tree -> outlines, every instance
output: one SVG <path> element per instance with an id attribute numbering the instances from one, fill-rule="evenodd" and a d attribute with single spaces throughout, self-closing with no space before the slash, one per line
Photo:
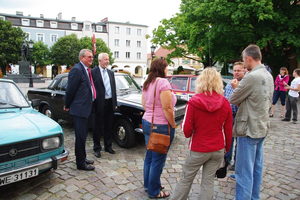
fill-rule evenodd
<path id="1" fill-rule="evenodd" d="M 19 60 L 21 60 L 21 48 L 23 40 L 25 36 L 25 34 L 21 29 L 20 27 L 12 27 L 12 23 L 9 21 L 5 21 L 1 19 L 0 20 L 0 64 L 2 71 L 2 72 L 5 76 L 6 72 L 6 65 L 10 63 L 14 63 L 14 64 L 18 63 Z"/>
<path id="2" fill-rule="evenodd" d="M 180 13 L 169 19 L 163 19 L 159 27 L 153 30 L 153 37 L 152 42 L 170 50 L 175 49 L 169 57 L 178 57 L 187 56 L 191 53 L 197 55 L 201 58 L 206 66 L 217 61 L 223 63 L 231 59 L 240 59 L 241 51 L 247 46 L 252 43 L 257 44 L 261 48 L 263 56 L 263 62 L 269 64 L 274 71 L 278 72 L 280 67 L 284 65 L 288 66 L 288 57 L 295 54 L 300 61 L 300 41 L 298 37 L 300 30 L 300 25 L 299 21 L 300 13 L 300 0 L 289 1 L 275 0 L 209 0 L 182 0 L 180 7 Z"/>
<path id="3" fill-rule="evenodd" d="M 94 57 L 94 66 L 97 66 L 98 64 L 98 54 L 101 53 L 107 53 L 109 56 L 110 64 L 113 64 L 114 62 L 113 54 L 109 48 L 108 48 L 106 44 L 102 39 L 96 38 L 95 42 L 96 44 L 96 55 Z M 93 50 L 93 40 L 91 36 L 91 38 L 86 36 L 80 39 L 81 47 L 83 49 L 88 49 Z"/>
<path id="4" fill-rule="evenodd" d="M 75 34 L 71 34 L 60 38 L 58 40 L 51 48 L 51 52 L 50 55 L 52 60 L 52 64 L 57 65 L 66 65 L 68 69 L 70 66 L 74 66 L 79 60 L 78 56 L 81 49 L 81 46 L 80 41 Z"/>
<path id="5" fill-rule="evenodd" d="M 50 50 L 49 50 L 48 46 L 41 41 L 37 41 L 39 42 L 34 43 L 33 48 L 32 57 L 32 61 L 34 65 L 34 73 L 36 73 L 36 67 L 39 66 L 45 66 L 51 64 L 50 54 Z"/>

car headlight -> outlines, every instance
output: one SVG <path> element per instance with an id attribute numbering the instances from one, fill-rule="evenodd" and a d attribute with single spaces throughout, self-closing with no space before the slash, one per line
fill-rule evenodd
<path id="1" fill-rule="evenodd" d="M 44 150 L 58 148 L 60 145 L 60 137 L 53 137 L 45 139 L 42 142 L 42 147 Z"/>

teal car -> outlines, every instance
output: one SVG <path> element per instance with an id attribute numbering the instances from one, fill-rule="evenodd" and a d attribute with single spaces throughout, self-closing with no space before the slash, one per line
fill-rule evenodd
<path id="1" fill-rule="evenodd" d="M 0 79 L 0 186 L 6 185 L 15 182 L 30 178 L 38 175 L 44 171 L 52 168 L 56 169 L 59 164 L 67 159 L 69 153 L 64 147 L 64 136 L 62 128 L 58 123 L 35 110 L 32 108 L 40 104 L 37 100 L 33 100 L 30 104 L 18 87 L 13 81 L 5 79 Z"/>

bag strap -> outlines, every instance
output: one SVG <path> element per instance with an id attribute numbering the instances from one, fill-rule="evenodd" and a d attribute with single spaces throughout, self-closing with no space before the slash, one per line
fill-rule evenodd
<path id="1" fill-rule="evenodd" d="M 158 78 L 155 85 L 154 94 L 153 109 L 152 119 L 151 124 L 151 133 L 153 129 L 154 114 L 155 104 L 155 102 L 156 90 L 158 81 L 160 80 Z M 168 122 L 168 133 L 170 136 L 170 125 Z"/>

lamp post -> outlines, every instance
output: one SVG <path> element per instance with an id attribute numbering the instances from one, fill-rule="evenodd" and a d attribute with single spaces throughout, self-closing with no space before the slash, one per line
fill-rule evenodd
<path id="1" fill-rule="evenodd" d="M 28 42 L 30 54 L 30 67 L 29 65 L 30 69 L 30 76 L 29 83 L 29 87 L 33 87 L 33 83 L 32 72 L 31 61 L 32 63 L 32 56 L 33 46 L 34 42 L 31 40 Z"/>
<path id="2" fill-rule="evenodd" d="M 155 56 L 154 52 L 155 52 L 156 47 L 153 45 L 149 48 L 151 48 L 151 53 L 152 61 Z"/>

